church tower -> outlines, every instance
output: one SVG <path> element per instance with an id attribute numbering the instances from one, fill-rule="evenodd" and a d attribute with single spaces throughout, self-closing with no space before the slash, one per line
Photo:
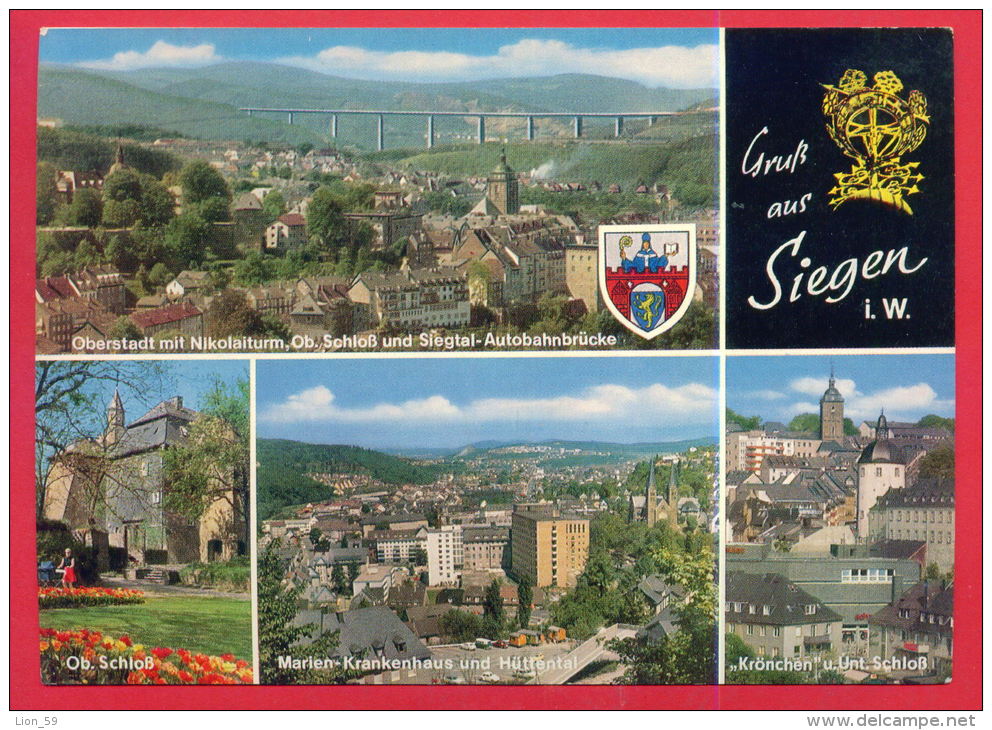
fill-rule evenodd
<path id="1" fill-rule="evenodd" d="M 487 180 L 487 197 L 498 210 L 501 215 L 515 214 L 519 212 L 519 183 L 516 172 L 507 165 L 505 150 L 501 153 L 499 165 L 490 174 Z"/>
<path id="2" fill-rule="evenodd" d="M 831 366 L 829 385 L 820 400 L 820 439 L 824 441 L 834 441 L 841 443 L 844 436 L 844 399 L 835 386 L 834 370 Z"/>
<path id="3" fill-rule="evenodd" d="M 674 527 L 677 527 L 678 519 L 678 489 L 677 474 L 680 461 L 676 460 L 672 463 L 667 490 L 667 514 L 669 523 Z"/>
<path id="4" fill-rule="evenodd" d="M 648 526 L 651 527 L 658 521 L 658 502 L 655 478 L 655 462 L 653 458 L 650 465 L 646 491 L 645 508 L 645 516 Z"/>
<path id="5" fill-rule="evenodd" d="M 108 177 L 118 171 L 126 168 L 127 166 L 125 162 L 123 144 L 119 139 L 116 150 L 114 163 L 110 167 L 107 175 Z"/>
<path id="6" fill-rule="evenodd" d="M 103 440 L 105 446 L 111 446 L 117 443 L 124 433 L 125 429 L 125 413 L 118 389 L 116 389 L 113 398 L 107 409 L 107 426 Z"/>

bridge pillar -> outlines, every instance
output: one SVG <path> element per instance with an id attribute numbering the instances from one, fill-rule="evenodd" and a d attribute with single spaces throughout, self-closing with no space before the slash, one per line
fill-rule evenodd
<path id="1" fill-rule="evenodd" d="M 428 115 L 427 120 L 427 148 L 429 149 L 434 146 L 435 136 L 434 123 L 434 119 L 433 115 Z"/>
<path id="2" fill-rule="evenodd" d="M 380 114 L 377 118 L 377 150 L 380 151 L 384 150 L 384 117 Z"/>
<path id="3" fill-rule="evenodd" d="M 620 137 L 623 131 L 623 117 L 618 116 L 615 120 L 614 137 Z"/>
<path id="4" fill-rule="evenodd" d="M 653 116 L 649 116 L 651 117 L 648 117 L 648 126 L 654 126 L 657 120 L 657 117 Z"/>
<path id="5" fill-rule="evenodd" d="M 580 138 L 582 135 L 582 118 L 577 115 L 574 119 L 574 134 L 575 138 Z"/>
<path id="6" fill-rule="evenodd" d="M 485 117 L 481 116 L 478 119 L 478 144 L 482 145 L 485 141 Z"/>
<path id="7" fill-rule="evenodd" d="M 533 141 L 535 136 L 534 117 L 530 116 L 527 119 L 527 141 Z"/>
<path id="8" fill-rule="evenodd" d="M 294 116 L 293 112 L 289 112 L 288 115 L 288 122 L 291 126 L 294 122 Z"/>
<path id="9" fill-rule="evenodd" d="M 248 117 L 252 117 L 253 113 L 253 111 L 252 109 L 248 109 L 247 112 Z"/>
<path id="10" fill-rule="evenodd" d="M 331 120 L 330 133 L 332 138 L 336 138 L 338 135 L 338 118 L 337 114 L 331 114 Z"/>

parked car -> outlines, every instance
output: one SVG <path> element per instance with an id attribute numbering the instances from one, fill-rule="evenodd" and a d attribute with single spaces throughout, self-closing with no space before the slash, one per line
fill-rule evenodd
<path id="1" fill-rule="evenodd" d="M 486 671 L 481 674 L 479 678 L 481 682 L 491 683 L 495 683 L 500 681 L 500 677 L 496 674 L 490 671 Z"/>
<path id="2" fill-rule="evenodd" d="M 520 679 L 530 680 L 536 678 L 536 672 L 532 669 L 519 669 L 515 671 L 513 676 Z"/>
<path id="3" fill-rule="evenodd" d="M 492 648 L 492 641 L 486 638 L 476 638 L 475 643 L 476 647 L 480 649 L 488 649 Z"/>
<path id="4" fill-rule="evenodd" d="M 466 680 L 461 675 L 453 674 L 449 674 L 444 676 L 443 681 L 446 684 L 457 685 L 461 685 L 466 684 Z"/>
<path id="5" fill-rule="evenodd" d="M 508 647 L 508 641 L 501 639 L 492 642 L 492 646 L 495 648 L 500 648 L 500 649 Z"/>
<path id="6" fill-rule="evenodd" d="M 474 642 L 466 642 L 459 645 L 459 648 L 466 651 L 473 651 L 477 648 Z"/>

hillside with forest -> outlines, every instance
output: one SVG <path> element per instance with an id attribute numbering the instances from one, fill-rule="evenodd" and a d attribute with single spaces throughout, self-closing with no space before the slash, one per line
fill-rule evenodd
<path id="1" fill-rule="evenodd" d="M 418 465 L 404 459 L 381 452 L 353 446 L 314 444 L 282 439 L 257 439 L 258 520 L 268 519 L 286 506 L 326 500 L 332 496 L 331 488 L 305 475 L 318 471 L 322 473 L 362 474 L 383 482 L 397 485 L 407 483 L 423 484 L 433 482 L 438 473 L 438 468 Z"/>

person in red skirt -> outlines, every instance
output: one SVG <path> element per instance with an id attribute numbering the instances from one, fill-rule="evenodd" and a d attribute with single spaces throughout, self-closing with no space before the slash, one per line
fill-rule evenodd
<path id="1" fill-rule="evenodd" d="M 57 570 L 63 573 L 61 583 L 63 588 L 72 588 L 74 584 L 77 580 L 75 568 L 76 563 L 71 550 L 67 548 L 63 558 Z"/>

